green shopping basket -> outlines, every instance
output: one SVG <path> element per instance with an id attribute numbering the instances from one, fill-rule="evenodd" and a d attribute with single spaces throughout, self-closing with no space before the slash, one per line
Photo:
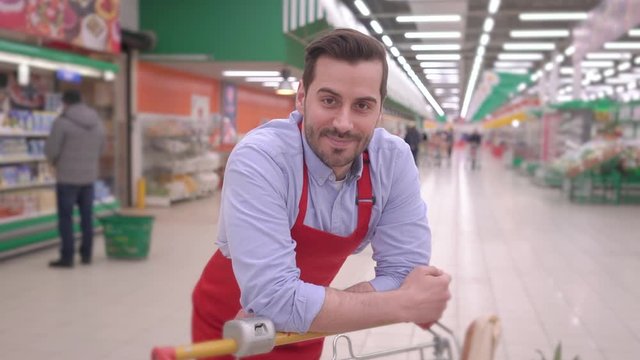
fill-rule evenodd
<path id="1" fill-rule="evenodd" d="M 150 216 L 117 214 L 99 218 L 100 224 L 102 224 L 107 256 L 113 258 L 135 259 L 146 258 L 148 254 L 149 250 L 154 217 Z"/>

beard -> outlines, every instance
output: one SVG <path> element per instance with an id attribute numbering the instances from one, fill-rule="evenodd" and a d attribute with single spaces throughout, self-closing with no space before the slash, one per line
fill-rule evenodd
<path id="1" fill-rule="evenodd" d="M 309 145 L 312 150 L 324 164 L 333 169 L 350 165 L 366 148 L 371 140 L 372 134 L 355 133 L 350 131 L 340 133 L 335 127 L 325 128 L 318 132 L 312 126 L 309 121 L 304 121 L 305 137 Z M 324 148 L 321 147 L 320 140 L 324 137 L 332 137 L 352 141 L 357 145 L 352 149 L 346 149 L 334 148 L 329 146 Z"/>

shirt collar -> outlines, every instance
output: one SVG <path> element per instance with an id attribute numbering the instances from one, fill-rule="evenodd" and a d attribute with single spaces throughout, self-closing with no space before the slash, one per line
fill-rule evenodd
<path id="1" fill-rule="evenodd" d="M 328 180 L 335 181 L 335 176 L 332 169 L 322 162 L 321 160 L 310 147 L 306 139 L 301 132 L 300 135 L 302 140 L 304 155 L 304 159 L 306 163 L 309 174 L 321 187 Z M 362 173 L 362 154 L 355 159 L 355 160 L 346 179 L 348 184 L 355 179 L 359 179 Z M 296 125 L 302 121 L 303 119 L 302 115 L 297 111 L 292 111 L 290 118 L 295 121 Z"/>

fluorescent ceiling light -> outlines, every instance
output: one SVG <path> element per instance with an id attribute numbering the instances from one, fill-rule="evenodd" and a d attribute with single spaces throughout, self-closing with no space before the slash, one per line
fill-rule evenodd
<path id="1" fill-rule="evenodd" d="M 626 49 L 633 50 L 640 49 L 640 42 L 608 42 L 604 44 L 604 48 L 607 49 Z"/>
<path id="2" fill-rule="evenodd" d="M 398 62 L 402 65 L 407 64 L 407 63 L 406 59 L 402 56 L 398 56 L 397 58 Z"/>
<path id="3" fill-rule="evenodd" d="M 498 54 L 498 59 L 501 60 L 541 60 L 543 59 L 543 55 L 538 53 L 502 53 Z"/>
<path id="4" fill-rule="evenodd" d="M 423 72 L 426 74 L 430 73 L 435 74 L 458 74 L 458 69 L 454 68 L 449 68 L 441 69 L 435 68 L 437 69 L 423 69 Z"/>
<path id="5" fill-rule="evenodd" d="M 365 3 L 361 0 L 355 0 L 354 3 L 354 4 L 359 11 L 363 16 L 369 16 L 371 13 L 369 9 Z"/>
<path id="6" fill-rule="evenodd" d="M 640 29 L 631 29 L 628 33 L 629 36 L 632 37 L 640 37 Z"/>
<path id="7" fill-rule="evenodd" d="M 605 77 L 609 77 L 613 76 L 616 72 L 615 69 L 611 68 L 606 70 L 603 72 L 603 74 Z"/>
<path id="8" fill-rule="evenodd" d="M 582 61 L 580 65 L 584 68 L 606 68 L 615 66 L 613 61 Z"/>
<path id="9" fill-rule="evenodd" d="M 440 32 L 408 32 L 403 35 L 407 38 L 419 38 L 440 39 L 452 39 L 461 38 L 461 32 L 455 31 L 444 31 Z"/>
<path id="10" fill-rule="evenodd" d="M 637 56 L 634 60 L 634 64 L 639 65 L 640 63 L 640 56 Z"/>
<path id="11" fill-rule="evenodd" d="M 279 82 L 284 80 L 285 79 L 281 76 L 277 76 L 279 77 L 246 77 L 245 80 L 247 82 L 262 82 L 277 81 Z M 289 81 L 295 80 L 296 79 L 292 77 L 288 78 L 292 80 Z"/>
<path id="12" fill-rule="evenodd" d="M 444 79 L 429 79 L 429 81 L 433 84 L 458 84 L 459 82 L 459 78 L 451 79 L 446 79 L 442 78 Z"/>
<path id="13" fill-rule="evenodd" d="M 104 79 L 107 81 L 111 81 L 115 80 L 115 73 L 107 70 L 107 71 L 104 72 Z"/>
<path id="14" fill-rule="evenodd" d="M 488 7 L 488 10 L 490 14 L 495 14 L 497 11 L 500 5 L 501 0 L 490 0 Z"/>
<path id="15" fill-rule="evenodd" d="M 382 35 L 382 40 L 385 45 L 389 47 L 390 47 L 394 44 L 393 43 L 389 36 L 385 35 L 383 37 Z"/>
<path id="16" fill-rule="evenodd" d="M 526 84 L 524 83 L 520 83 L 517 88 L 518 91 L 520 92 L 526 89 Z"/>
<path id="17" fill-rule="evenodd" d="M 602 75 L 599 74 L 599 73 L 595 73 L 593 74 L 589 74 L 587 77 L 588 80 L 592 80 L 596 82 L 602 80 Z"/>
<path id="18" fill-rule="evenodd" d="M 495 61 L 494 63 L 494 67 L 497 68 L 516 68 L 529 67 L 533 66 L 533 62 L 521 61 L 514 62 L 502 61 Z"/>
<path id="19" fill-rule="evenodd" d="M 0 62 L 6 62 L 18 65 L 19 66 L 23 64 L 28 67 L 33 67 L 53 71 L 60 69 L 66 70 L 80 74 L 82 76 L 100 78 L 106 76 L 103 72 L 90 67 L 60 62 L 52 61 L 44 59 L 2 52 L 0 52 Z"/>
<path id="20" fill-rule="evenodd" d="M 397 22 L 457 22 L 461 21 L 461 15 L 412 15 L 410 16 L 397 16 L 396 19 Z"/>
<path id="21" fill-rule="evenodd" d="M 586 54 L 586 58 L 590 60 L 615 60 L 630 59 L 632 54 L 628 53 L 619 53 L 611 52 L 613 53 L 603 52 L 596 52 L 592 53 L 588 53 Z"/>
<path id="22" fill-rule="evenodd" d="M 620 78 L 609 78 L 605 80 L 605 83 L 611 85 L 617 85 L 628 84 L 629 80 L 628 79 Z"/>
<path id="23" fill-rule="evenodd" d="M 377 20 L 372 20 L 370 23 L 370 25 L 374 31 L 378 34 L 382 34 L 384 31 L 380 24 Z"/>
<path id="24" fill-rule="evenodd" d="M 565 60 L 565 56 L 561 54 L 558 54 L 555 59 L 556 63 L 560 64 L 561 63 Z"/>
<path id="25" fill-rule="evenodd" d="M 480 68 L 480 62 L 474 62 L 474 65 L 470 74 L 467 85 L 463 103 L 459 117 L 466 118 L 467 113 L 469 106 L 479 74 Z"/>
<path id="26" fill-rule="evenodd" d="M 482 46 L 486 46 L 489 42 L 490 41 L 490 37 L 489 34 L 485 33 L 481 35 L 480 39 L 480 43 Z"/>
<path id="27" fill-rule="evenodd" d="M 461 59 L 461 55 L 459 54 L 420 54 L 416 55 L 416 60 L 459 60 Z"/>
<path id="28" fill-rule="evenodd" d="M 631 63 L 629 62 L 625 62 L 620 64 L 619 64 L 617 68 L 619 72 L 620 71 L 625 71 L 631 68 Z"/>
<path id="29" fill-rule="evenodd" d="M 503 44 L 503 48 L 506 50 L 555 50 L 555 44 L 553 43 L 510 43 L 508 42 Z"/>
<path id="30" fill-rule="evenodd" d="M 430 80 L 453 80 L 457 82 L 459 80 L 459 76 L 458 75 L 444 74 L 437 74 L 429 73 L 425 75 L 426 78 Z"/>
<path id="31" fill-rule="evenodd" d="M 485 55 L 486 50 L 485 46 L 479 46 L 477 49 L 476 56 L 484 56 L 484 53 Z"/>
<path id="32" fill-rule="evenodd" d="M 554 30 L 516 30 L 510 31 L 510 36 L 514 38 L 549 38 L 568 37 L 570 34 L 569 30 L 556 29 Z"/>
<path id="33" fill-rule="evenodd" d="M 267 81 L 269 82 L 264 82 L 263 81 L 262 86 L 267 87 L 273 87 L 275 88 L 279 86 L 280 84 L 280 82 L 278 81 Z"/>
<path id="34" fill-rule="evenodd" d="M 444 108 L 457 109 L 459 108 L 459 104 L 455 103 L 442 103 L 442 107 Z"/>
<path id="35" fill-rule="evenodd" d="M 459 94 L 460 93 L 460 89 L 456 88 L 438 88 L 434 90 L 436 93 L 436 95 L 441 95 L 445 93 L 455 94 Z"/>
<path id="36" fill-rule="evenodd" d="M 226 77 L 241 77 L 262 76 L 266 76 L 264 77 L 271 76 L 275 77 L 281 75 L 281 71 L 245 71 L 229 70 L 227 71 L 223 71 L 222 75 Z"/>
<path id="37" fill-rule="evenodd" d="M 393 55 L 394 57 L 398 57 L 400 54 L 399 50 L 394 46 L 393 45 L 390 49 L 390 51 Z"/>
<path id="38" fill-rule="evenodd" d="M 458 63 L 454 62 L 421 62 L 419 67 L 426 68 L 447 68 L 458 67 Z"/>
<path id="39" fill-rule="evenodd" d="M 574 73 L 574 69 L 571 67 L 561 67 L 560 70 L 560 74 L 566 75 L 570 75 Z"/>
<path id="40" fill-rule="evenodd" d="M 494 69 L 494 71 L 502 73 L 506 73 L 517 74 L 525 75 L 529 73 L 529 69 L 525 68 L 501 68 L 497 69 Z"/>
<path id="41" fill-rule="evenodd" d="M 415 45 L 411 45 L 411 50 L 416 51 L 456 51 L 461 49 L 461 46 L 458 44 L 419 44 Z"/>
<path id="42" fill-rule="evenodd" d="M 483 31 L 487 33 L 491 32 L 493 28 L 495 23 L 493 18 L 489 17 L 487 17 L 484 22 L 483 27 Z"/>
<path id="43" fill-rule="evenodd" d="M 574 54 L 575 52 L 575 48 L 574 46 L 570 46 L 565 49 L 564 53 L 566 56 L 570 56 Z"/>
<path id="44" fill-rule="evenodd" d="M 584 12 L 551 12 L 547 13 L 521 13 L 518 18 L 522 21 L 552 21 L 575 20 L 586 20 L 588 17 L 588 13 Z"/>
<path id="45" fill-rule="evenodd" d="M 549 63 L 545 64 L 544 69 L 547 71 L 551 71 L 549 70 L 553 69 L 554 65 L 552 62 L 547 62 Z"/>

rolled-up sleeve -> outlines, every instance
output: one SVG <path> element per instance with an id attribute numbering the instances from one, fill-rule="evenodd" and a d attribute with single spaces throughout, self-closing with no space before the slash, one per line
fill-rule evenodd
<path id="1" fill-rule="evenodd" d="M 398 288 L 412 269 L 418 265 L 426 265 L 430 262 L 431 246 L 431 234 L 427 219 L 427 207 L 421 196 L 419 174 L 407 145 L 395 153 L 397 158 L 392 161 L 393 167 L 388 187 L 388 196 L 371 242 L 373 250 L 373 258 L 376 262 L 375 277 L 370 283 L 376 291 L 388 291 Z"/>
<path id="2" fill-rule="evenodd" d="M 290 226 L 287 207 L 287 182 L 292 181 L 270 156 L 258 148 L 249 144 L 236 149 L 231 155 L 225 173 L 225 181 L 221 217 L 235 276 L 241 291 L 241 303 L 244 311 L 260 316 L 264 316 L 272 320 L 279 331 L 306 332 L 322 306 L 325 294 L 324 287 L 300 281 L 300 271 L 296 263 L 295 243 L 290 234 Z"/>

